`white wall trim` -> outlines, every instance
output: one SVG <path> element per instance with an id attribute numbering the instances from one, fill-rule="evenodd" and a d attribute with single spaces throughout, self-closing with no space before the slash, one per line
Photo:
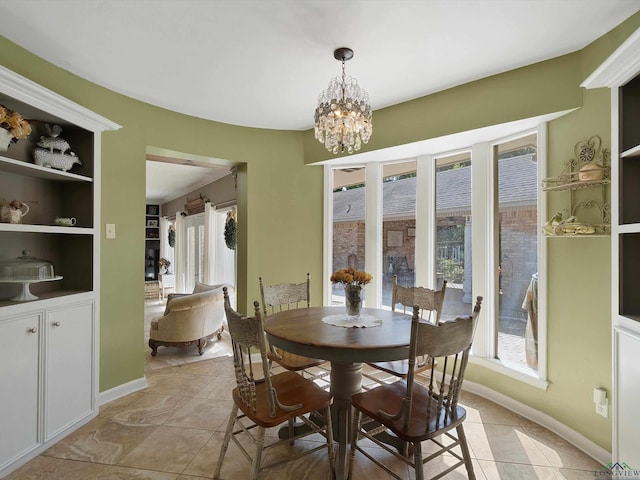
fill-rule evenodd
<path id="1" fill-rule="evenodd" d="M 3 93 L 30 105 L 95 132 L 101 132 L 107 130 L 120 130 L 120 125 L 48 89 L 0 65 L 0 83 Z"/>
<path id="2" fill-rule="evenodd" d="M 564 424 L 550 416 L 500 393 L 480 384 L 465 380 L 464 385 L 464 390 L 480 396 L 497 404 L 538 424 L 556 434 L 604 466 L 611 461 L 611 453 Z"/>
<path id="3" fill-rule="evenodd" d="M 623 85 L 633 78 L 640 70 L 640 56 L 637 51 L 640 51 L 640 27 L 632 34 L 580 85 L 586 88 L 611 87 L 618 87 Z"/>
<path id="4" fill-rule="evenodd" d="M 141 390 L 147 388 L 148 384 L 145 376 L 141 378 L 122 384 L 99 394 L 98 404 L 101 406 L 122 397 Z"/>

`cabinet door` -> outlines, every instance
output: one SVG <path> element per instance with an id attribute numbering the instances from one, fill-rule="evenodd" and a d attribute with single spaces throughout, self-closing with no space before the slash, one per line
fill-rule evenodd
<path id="1" fill-rule="evenodd" d="M 4 432 L 0 437 L 0 470 L 6 464 L 31 450 L 38 445 L 39 395 L 39 347 L 41 314 L 34 313 L 7 320 L 0 320 L 0 432 Z"/>
<path id="2" fill-rule="evenodd" d="M 47 311 L 46 324 L 47 331 L 45 391 L 45 437 L 46 441 L 78 421 L 92 414 L 94 409 L 94 336 L 95 338 L 94 303 L 84 303 Z"/>

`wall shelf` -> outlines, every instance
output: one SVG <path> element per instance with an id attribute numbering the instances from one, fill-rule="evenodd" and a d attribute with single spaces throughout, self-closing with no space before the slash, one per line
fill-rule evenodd
<path id="1" fill-rule="evenodd" d="M 560 175 L 547 178 L 542 181 L 542 190 L 548 192 L 556 192 L 565 191 L 569 193 L 567 212 L 566 216 L 559 212 L 553 215 L 543 228 L 542 236 L 551 237 L 574 238 L 590 238 L 610 236 L 611 231 L 610 220 L 610 208 L 607 189 L 611 182 L 611 168 L 609 162 L 609 150 L 601 145 L 601 139 L 596 135 L 576 143 L 574 149 L 575 157 L 565 163 L 565 169 Z"/>
<path id="2" fill-rule="evenodd" d="M 0 171 L 33 177 L 47 180 L 58 181 L 94 182 L 92 178 L 85 176 L 41 166 L 26 162 L 27 161 L 16 160 L 8 157 L 0 156 Z"/>

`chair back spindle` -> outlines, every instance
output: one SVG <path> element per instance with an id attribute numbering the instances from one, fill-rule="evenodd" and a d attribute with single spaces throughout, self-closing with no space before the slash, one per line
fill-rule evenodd
<path id="1" fill-rule="evenodd" d="M 403 419 L 403 429 L 407 430 L 411 416 L 414 381 L 415 357 L 423 355 L 428 358 L 430 374 L 428 388 L 428 396 L 431 400 L 426 404 L 426 416 L 433 421 L 425 422 L 428 429 L 438 429 L 457 414 L 458 400 L 471 347 L 475 328 L 483 297 L 478 297 L 472 315 L 434 325 L 430 323 L 420 321 L 420 306 L 414 305 L 413 310 L 409 356 L 409 370 L 406 379 L 406 394 L 399 411 L 394 413 L 382 411 L 378 412 L 382 417 L 392 420 Z M 436 368 L 438 358 L 441 360 L 439 368 Z"/>
<path id="2" fill-rule="evenodd" d="M 276 407 L 288 412 L 301 408 L 301 405 L 284 405 L 278 400 L 277 393 L 272 384 L 267 357 L 267 349 L 259 303 L 254 300 L 254 308 L 255 312 L 253 317 L 244 317 L 232 309 L 226 287 L 223 288 L 226 315 L 231 338 L 234 361 L 234 368 L 239 395 L 244 403 L 255 412 L 257 408 L 255 391 L 257 382 L 265 382 L 268 394 L 269 408 L 270 417 L 276 417 Z M 257 348 L 260 352 L 262 368 L 262 378 L 256 380 L 251 363 L 251 348 Z"/>

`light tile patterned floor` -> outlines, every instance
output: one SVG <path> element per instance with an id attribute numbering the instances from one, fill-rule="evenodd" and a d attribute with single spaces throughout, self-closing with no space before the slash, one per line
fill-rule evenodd
<path id="1" fill-rule="evenodd" d="M 99 416 L 8 476 L 5 480 L 191 480 L 212 478 L 231 405 L 230 392 L 234 384 L 231 358 L 227 356 L 205 359 L 192 352 L 189 361 L 194 357 L 198 360 L 170 366 L 162 365 L 163 361 L 154 359 L 147 367 L 148 388 L 101 406 Z M 465 427 L 478 480 L 532 479 L 557 480 L 592 479 L 602 466 L 554 434 L 522 417 L 480 397 L 463 392 L 461 402 L 469 412 Z M 261 480 L 325 480 L 330 478 L 326 452 L 320 452 L 263 472 Z M 222 469 L 222 479 L 241 480 L 248 478 L 249 464 L 235 445 L 231 444 Z M 357 456 L 354 471 L 354 480 L 370 478 L 383 479 L 389 477 L 362 456 Z M 443 478 L 451 480 L 467 478 L 463 466 Z M 415 478 L 402 463 L 392 467 L 408 479 Z M 385 451 L 371 447 L 371 452 L 379 458 L 389 458 Z M 287 446 L 269 455 L 287 455 Z M 228 340 L 226 333 L 219 347 L 223 353 Z M 291 448 L 301 448 L 306 444 L 301 441 Z"/>

